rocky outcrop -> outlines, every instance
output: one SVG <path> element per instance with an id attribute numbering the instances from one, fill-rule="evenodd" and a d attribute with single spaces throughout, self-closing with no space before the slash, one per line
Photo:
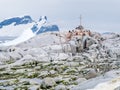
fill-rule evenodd
<path id="1" fill-rule="evenodd" d="M 84 49 L 79 52 L 76 52 L 76 47 L 73 42 L 72 42 L 61 44 L 58 37 L 52 33 L 52 37 L 56 38 L 54 39 L 46 39 L 49 41 L 45 41 L 46 36 L 47 38 L 51 36 L 51 33 L 47 33 L 47 35 L 45 34 L 39 35 L 35 38 L 32 38 L 31 41 L 24 42 L 24 45 L 22 42 L 20 45 L 1 48 L 0 59 L 0 80 L 6 80 L 2 82 L 0 82 L 0 88 L 2 89 L 6 89 L 10 86 L 13 89 L 29 89 L 33 88 L 37 89 L 41 89 L 62 90 L 68 90 L 66 89 L 75 90 L 81 90 L 79 89 L 86 90 L 94 87 L 98 84 L 102 82 L 103 78 L 109 77 L 106 79 L 116 76 L 120 75 L 117 71 L 116 74 L 110 73 L 105 73 L 112 70 L 116 70 L 120 68 L 120 61 L 119 51 L 120 47 L 119 43 L 120 39 L 119 37 L 117 37 L 113 39 L 106 39 L 101 42 L 94 43 L 93 44 L 94 40 L 92 37 L 93 41 L 88 39 L 88 48 Z M 7 86 L 5 88 L 1 87 L 3 86 Z M 55 41 L 59 43 L 57 43 L 53 42 Z M 52 42 L 50 43 L 48 45 L 48 42 Z M 116 86 L 114 89 L 117 88 Z"/>

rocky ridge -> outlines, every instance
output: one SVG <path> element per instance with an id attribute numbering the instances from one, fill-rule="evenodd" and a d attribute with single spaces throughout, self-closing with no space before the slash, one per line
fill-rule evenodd
<path id="1" fill-rule="evenodd" d="M 47 33 L 45 38 L 50 36 L 52 35 L 52 37 L 56 37 L 55 39 L 49 38 L 50 44 L 46 45 L 48 41 L 44 41 L 43 45 L 37 41 L 41 40 L 41 35 L 38 36 L 30 40 L 16 46 L 5 47 L 1 47 L 0 50 L 0 89 L 15 90 L 21 89 L 26 90 L 78 90 L 86 90 L 94 87 L 95 85 L 91 86 L 93 87 L 87 87 L 85 86 L 89 84 L 88 81 L 93 79 L 102 75 L 106 75 L 105 73 L 110 71 L 113 70 L 117 70 L 118 75 L 120 72 L 119 67 L 120 69 L 120 51 L 119 53 L 120 47 L 120 43 L 119 45 L 120 38 L 118 34 L 109 35 L 111 36 L 107 38 L 106 39 L 106 35 L 101 35 L 102 40 L 103 39 L 101 43 L 93 44 L 89 46 L 89 49 L 83 51 L 78 53 L 73 54 L 73 53 L 70 47 L 69 49 L 69 44 L 62 44 L 61 46 L 61 42 L 59 42 L 60 38 L 58 33 L 53 34 L 54 33 Z M 62 49 L 66 49 L 65 53 Z M 117 88 L 116 86 L 113 90 Z M 25 46 L 29 45 L 29 47 Z M 45 34 L 42 35 L 45 36 Z M 82 85 L 83 87 L 80 86 Z"/>

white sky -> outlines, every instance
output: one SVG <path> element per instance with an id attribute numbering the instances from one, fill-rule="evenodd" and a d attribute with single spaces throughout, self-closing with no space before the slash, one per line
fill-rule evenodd
<path id="1" fill-rule="evenodd" d="M 120 0 L 0 0 L 0 21 L 4 20 L 6 18 L 24 15 L 30 15 L 33 19 L 38 20 L 41 15 L 46 15 L 48 18 L 49 22 L 53 22 L 57 24 L 62 28 L 71 29 L 75 27 L 79 24 L 79 17 L 81 13 L 83 17 L 82 21 L 83 23 L 83 24 L 86 28 L 91 29 L 95 31 L 103 32 L 109 31 L 120 32 L 120 10 L 119 12 L 120 6 Z"/>

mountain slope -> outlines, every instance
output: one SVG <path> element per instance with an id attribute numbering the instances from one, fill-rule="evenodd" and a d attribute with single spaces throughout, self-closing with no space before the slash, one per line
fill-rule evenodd
<path id="1" fill-rule="evenodd" d="M 0 22 L 0 28 L 4 28 L 2 27 L 7 26 L 13 23 L 14 23 L 14 26 L 22 24 L 26 24 L 31 23 L 33 22 L 32 18 L 29 16 L 26 16 L 22 17 L 16 17 L 4 20 L 5 21 Z"/>
<path id="2" fill-rule="evenodd" d="M 15 25 L 14 23 L 12 27 L 14 27 L 18 26 L 22 24 L 26 24 L 26 26 L 29 20 L 30 22 L 28 23 L 31 23 L 31 26 L 26 29 L 23 28 L 22 31 L 23 31 L 21 35 L 17 36 L 19 37 L 14 40 L 4 43 L 0 44 L 3 46 L 17 45 L 18 44 L 28 40 L 36 35 L 46 32 L 51 31 L 59 31 L 59 29 L 57 25 L 52 25 L 47 23 L 47 17 L 46 16 L 42 16 L 42 18 L 41 16 L 39 22 L 36 22 L 32 20 L 33 19 L 28 20 L 28 17 L 21 20 L 19 21 L 18 18 L 17 19 L 15 18 L 10 19 L 3 21 L 6 23 L 1 25 L 4 25 L 1 27 L 6 26 L 8 26 L 12 24 L 14 21 Z M 18 20 L 19 22 L 18 24 Z M 1 33 L 1 29 L 0 31 Z M 10 30 L 9 31 L 10 33 Z"/>

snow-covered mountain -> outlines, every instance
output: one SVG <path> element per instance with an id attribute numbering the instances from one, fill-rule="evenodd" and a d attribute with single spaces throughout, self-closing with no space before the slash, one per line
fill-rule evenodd
<path id="1" fill-rule="evenodd" d="M 31 27 L 32 32 L 37 34 L 37 35 L 44 32 L 53 31 L 59 31 L 59 29 L 57 25 L 52 25 L 48 23 L 47 22 L 47 17 L 45 16 L 41 16 L 39 20 L 39 22 L 43 22 L 43 24 L 40 29 L 38 23 L 34 24 L 32 28 Z M 37 32 L 36 33 L 36 31 L 37 31 Z"/>
<path id="2" fill-rule="evenodd" d="M 22 17 L 16 17 L 8 19 L 3 20 L 5 21 L 0 22 L 0 28 L 4 28 L 2 27 L 7 26 L 13 23 L 14 23 L 14 26 L 22 24 L 26 24 L 31 23 L 33 22 L 32 18 L 29 16 L 24 16 Z"/>
<path id="3" fill-rule="evenodd" d="M 11 41 L 4 43 L 0 44 L 3 45 L 7 46 L 12 45 L 16 45 L 27 40 L 28 40 L 36 35 L 38 35 L 38 34 L 50 31 L 59 31 L 59 29 L 57 25 L 51 25 L 51 24 L 47 22 L 47 17 L 45 16 L 41 16 L 38 22 L 37 22 L 33 20 L 32 19 L 30 16 L 26 16 L 22 17 L 17 17 L 9 19 L 3 20 L 5 21 L 0 22 L 0 36 L 10 36 L 15 37 L 15 36 L 19 37 Z"/>

